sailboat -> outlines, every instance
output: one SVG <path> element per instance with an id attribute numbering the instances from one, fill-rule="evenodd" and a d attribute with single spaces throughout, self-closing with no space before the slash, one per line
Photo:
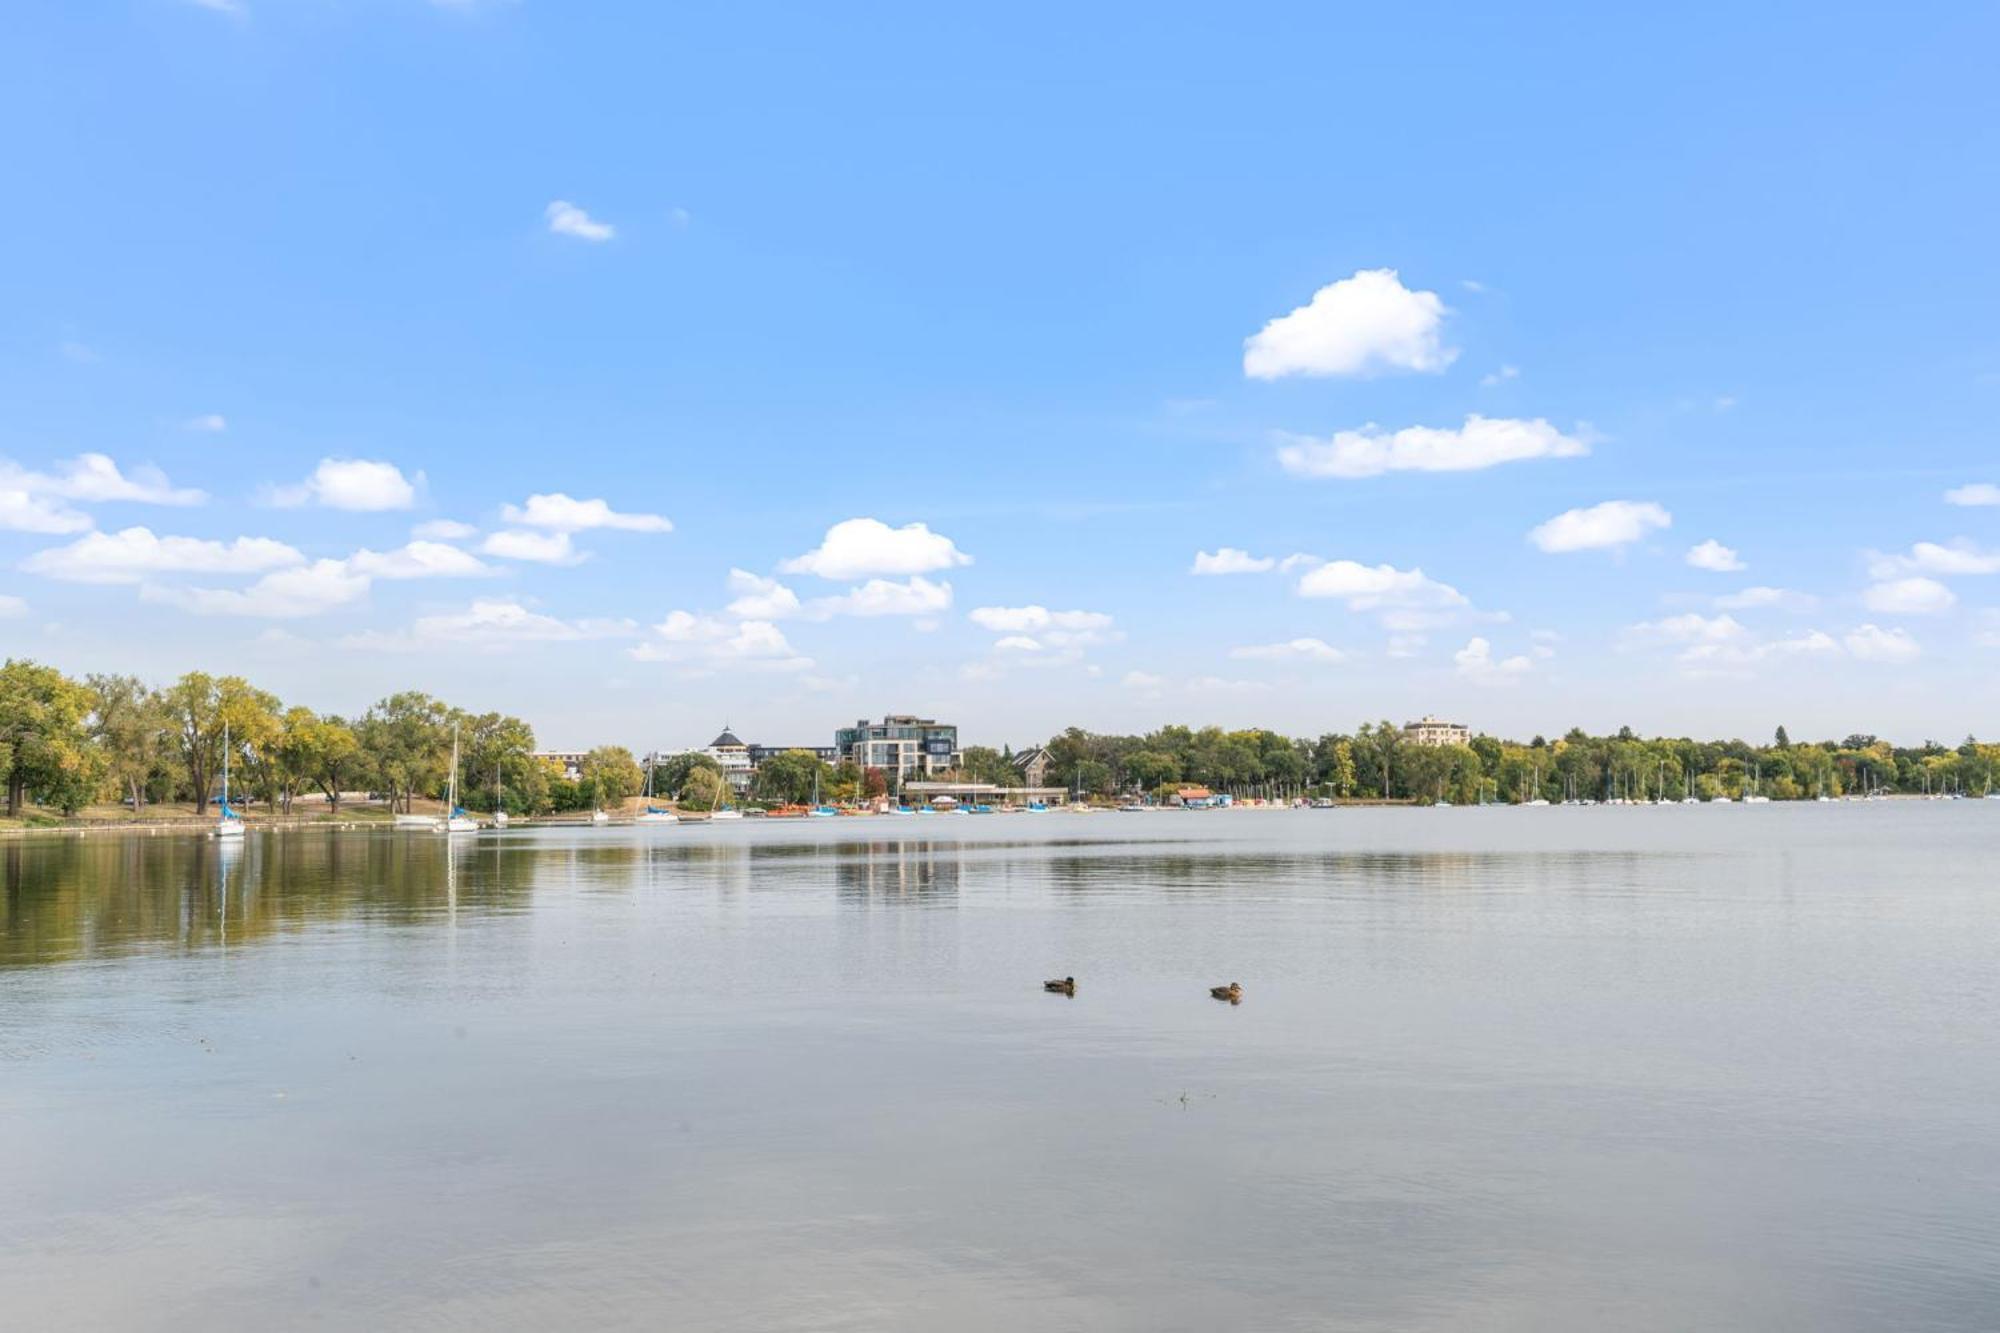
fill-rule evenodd
<path id="1" fill-rule="evenodd" d="M 501 773 L 501 765 L 496 761 L 495 773 L 493 826 L 504 829 L 508 825 L 509 817 L 503 803 Z"/>
<path id="2" fill-rule="evenodd" d="M 448 778 L 447 815 L 439 830 L 448 833 L 464 833 L 477 832 L 479 826 L 458 804 L 457 782 L 460 756 L 459 739 L 459 728 L 455 724 L 450 773 Z"/>
<path id="3" fill-rule="evenodd" d="M 836 817 L 839 813 L 837 808 L 821 804 L 821 796 L 819 774 L 815 770 L 815 776 L 813 804 L 809 814 L 814 817 Z"/>
<path id="4" fill-rule="evenodd" d="M 1761 780 L 1761 765 L 1753 766 L 1753 776 L 1750 788 L 1742 795 L 1742 803 L 1769 803 L 1769 798 L 1760 794 L 1758 790 Z"/>
<path id="5" fill-rule="evenodd" d="M 647 803 L 634 821 L 640 824 L 674 824 L 679 822 L 678 816 L 672 811 L 655 806 L 651 802 L 653 798 L 654 765 L 653 756 L 649 754 L 643 795 Z"/>
<path id="6" fill-rule="evenodd" d="M 228 725 L 225 720 L 224 731 L 222 789 L 219 814 L 214 835 L 220 839 L 239 839 L 245 836 L 245 825 L 240 816 L 234 811 L 229 802 L 229 782 L 231 741 Z"/>

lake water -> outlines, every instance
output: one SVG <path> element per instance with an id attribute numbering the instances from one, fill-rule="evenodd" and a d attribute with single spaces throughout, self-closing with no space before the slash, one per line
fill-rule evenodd
<path id="1" fill-rule="evenodd" d="M 1014 816 L 529 831 L 454 839 L 387 833 L 254 833 L 243 848 L 169 836 L 0 842 L 0 1326 L 27 1329 L 355 1328 L 996 1329 L 1990 1329 L 2000 1326 L 2000 801 L 1693 808 L 1493 809 Z M 1043 978 L 1071 974 L 1075 997 L 1042 993 Z M 1206 994 L 1233 979 L 1246 989 L 1235 1007 Z"/>

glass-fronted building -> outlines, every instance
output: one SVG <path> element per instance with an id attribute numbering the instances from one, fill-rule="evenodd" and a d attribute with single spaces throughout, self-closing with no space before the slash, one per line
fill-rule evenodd
<path id="1" fill-rule="evenodd" d="M 834 748 L 842 759 L 850 760 L 863 769 L 879 768 L 895 783 L 913 776 L 924 777 L 957 768 L 959 760 L 958 727 L 911 715 L 888 715 L 878 723 L 860 719 L 854 726 L 837 729 Z"/>

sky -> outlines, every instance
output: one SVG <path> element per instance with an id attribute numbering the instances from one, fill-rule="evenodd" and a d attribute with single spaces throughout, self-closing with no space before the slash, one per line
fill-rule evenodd
<path id="1" fill-rule="evenodd" d="M 351 715 L 398 688 L 525 716 L 549 747 L 702 745 L 725 723 L 759 744 L 827 744 L 833 727 L 893 710 L 959 722 L 966 743 L 1027 745 L 1069 725 L 1132 732 L 1175 721 L 1317 733 L 1433 712 L 1505 736 L 1630 726 L 1677 735 L 1959 737 L 2000 732 L 2000 287 L 1993 7 L 1691 6 L 1621 13 L 1600 6 L 670 5 L 539 0 L 116 0 L 15 13 L 0 58 L 11 201 L 0 227 L 0 651 L 81 672 L 239 672 L 288 701 Z"/>

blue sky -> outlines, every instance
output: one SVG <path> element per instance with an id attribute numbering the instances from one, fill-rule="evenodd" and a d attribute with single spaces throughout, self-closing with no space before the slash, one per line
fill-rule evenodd
<path id="1" fill-rule="evenodd" d="M 237 669 L 289 699 L 347 712 L 405 686 L 527 716 L 549 744 L 700 744 L 727 719 L 751 739 L 816 741 L 843 719 L 909 709 L 960 720 L 970 740 L 1030 742 L 1069 722 L 1122 731 L 1178 720 L 1317 731 L 1433 711 L 1506 733 L 1631 726 L 1695 733 L 1990 733 L 2000 687 L 2000 490 L 2000 348 L 1992 8 L 1941 5 L 1917 25 L 1842 7 L 1535 8 L 1267 6 L 707 7 L 349 0 L 140 1 L 17 15 L 0 60 L 14 205 L 0 213 L 0 645 L 75 670 Z M 1227 547 L 1256 572 L 1191 572 Z"/>

